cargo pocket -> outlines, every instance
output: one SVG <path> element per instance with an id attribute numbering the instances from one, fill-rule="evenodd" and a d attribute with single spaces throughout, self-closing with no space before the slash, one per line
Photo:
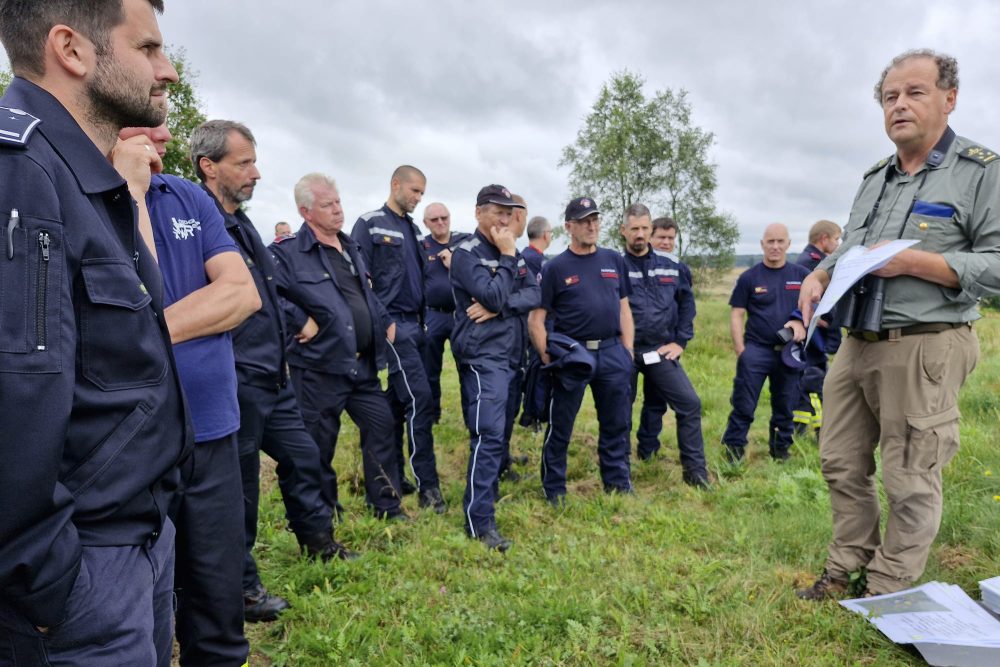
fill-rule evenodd
<path id="1" fill-rule="evenodd" d="M 117 259 L 86 259 L 81 267 L 87 296 L 82 300 L 80 320 L 81 360 L 83 375 L 94 384 L 106 391 L 155 385 L 162 381 L 168 368 L 165 344 L 153 311 L 150 307 L 151 298 L 131 264 Z"/>
<path id="2" fill-rule="evenodd" d="M 87 491 L 112 464 L 121 452 L 133 439 L 150 417 L 152 407 L 141 401 L 104 439 L 87 454 L 83 460 L 61 480 L 64 486 L 76 497 Z"/>
<path id="3" fill-rule="evenodd" d="M 942 469 L 948 463 L 957 451 L 959 443 L 959 425 L 960 413 L 958 405 L 954 405 L 938 413 L 926 415 L 906 415 L 907 431 L 903 462 L 904 472 L 911 474 L 924 474 Z"/>

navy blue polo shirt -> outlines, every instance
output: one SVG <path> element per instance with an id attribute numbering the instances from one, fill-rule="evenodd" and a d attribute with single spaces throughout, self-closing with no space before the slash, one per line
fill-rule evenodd
<path id="1" fill-rule="evenodd" d="M 421 243 L 426 261 L 425 278 L 426 307 L 447 312 L 453 312 L 455 308 L 448 268 L 438 258 L 438 254 L 443 250 L 450 248 L 468 238 L 469 234 L 451 233 L 447 243 L 441 243 L 435 240 L 432 235 L 428 235 L 423 238 Z"/>
<path id="2" fill-rule="evenodd" d="M 769 268 L 763 263 L 758 263 L 739 276 L 729 301 L 729 306 L 747 309 L 747 319 L 744 334 L 744 342 L 750 341 L 769 346 L 781 344 L 781 340 L 777 334 L 797 308 L 802 280 L 811 272 L 800 264 L 786 263 L 780 268 Z"/>
<path id="3" fill-rule="evenodd" d="M 238 252 L 236 247 L 213 200 L 198 185 L 172 175 L 154 175 L 146 199 L 152 223 L 159 266 L 164 279 L 164 294 L 166 307 L 209 284 L 204 265 L 209 259 L 223 252 Z M 182 386 L 189 404 L 197 442 L 211 441 L 239 430 L 239 414 L 234 356 L 230 332 L 224 332 L 187 341 L 174 345 L 174 353 Z"/>
<path id="4" fill-rule="evenodd" d="M 620 311 L 620 300 L 630 295 L 631 291 L 622 257 L 615 251 L 605 248 L 597 248 L 596 252 L 580 256 L 568 249 L 546 263 L 542 270 L 541 293 L 541 306 L 553 320 L 553 331 L 569 336 L 577 340 L 597 340 L 621 336 Z"/>

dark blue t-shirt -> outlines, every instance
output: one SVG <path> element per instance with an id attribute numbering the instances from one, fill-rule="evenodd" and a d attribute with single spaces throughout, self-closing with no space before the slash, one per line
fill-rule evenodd
<path id="1" fill-rule="evenodd" d="M 784 266 L 776 269 L 768 267 L 762 263 L 758 263 L 739 276 L 729 301 L 729 306 L 747 309 L 747 317 L 744 335 L 744 342 L 752 341 L 764 345 L 778 345 L 782 342 L 777 334 L 797 308 L 802 280 L 809 274 L 809 270 L 800 265 L 786 262 Z"/>
<path id="2" fill-rule="evenodd" d="M 167 307 L 191 293 L 209 284 L 204 263 L 219 253 L 238 250 L 225 228 L 224 221 L 213 200 L 195 184 L 171 175 L 154 175 L 146 199 L 152 222 L 159 266 L 164 280 L 164 298 Z M 239 414 L 234 356 L 230 334 L 226 332 L 191 340 L 174 345 L 174 354 L 181 383 L 189 404 L 197 442 L 211 441 L 239 430 Z"/>
<path id="3" fill-rule="evenodd" d="M 542 269 L 541 292 L 541 305 L 553 320 L 553 331 L 569 336 L 577 340 L 596 340 L 621 336 L 620 311 L 620 300 L 630 295 L 631 291 L 622 257 L 616 251 L 598 247 L 595 253 L 580 256 L 568 249 L 546 263 Z"/>

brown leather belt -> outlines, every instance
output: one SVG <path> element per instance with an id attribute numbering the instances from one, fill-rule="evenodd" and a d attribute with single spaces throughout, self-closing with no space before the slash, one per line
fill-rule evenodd
<path id="1" fill-rule="evenodd" d="M 967 326 L 972 327 L 972 322 L 959 322 L 953 323 L 936 322 L 932 323 L 926 323 L 876 332 L 864 331 L 849 331 L 848 335 L 854 338 L 870 342 L 899 340 L 903 336 L 938 333 Z"/>

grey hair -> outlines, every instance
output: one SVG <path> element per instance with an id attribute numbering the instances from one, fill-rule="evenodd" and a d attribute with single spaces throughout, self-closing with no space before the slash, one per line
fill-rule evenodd
<path id="1" fill-rule="evenodd" d="M 946 54 L 940 53 L 928 48 L 909 50 L 895 57 L 885 68 L 882 72 L 878 82 L 874 87 L 874 99 L 881 107 L 884 81 L 891 70 L 905 61 L 915 58 L 931 58 L 936 64 L 938 71 L 938 79 L 936 84 L 939 89 L 945 91 L 959 88 L 958 64 L 955 58 Z"/>
<path id="2" fill-rule="evenodd" d="M 627 207 L 624 213 L 623 222 L 627 222 L 630 217 L 652 217 L 648 207 L 640 203 L 633 203 Z"/>
<path id="3" fill-rule="evenodd" d="M 542 238 L 546 232 L 550 231 L 551 227 L 549 221 L 545 218 L 541 216 L 534 216 L 528 223 L 526 229 L 527 236 L 529 240 L 534 240 Z"/>
<path id="4" fill-rule="evenodd" d="M 214 162 L 219 162 L 229 153 L 228 140 L 229 133 L 234 131 L 240 134 L 255 147 L 256 142 L 252 133 L 246 126 L 236 121 L 222 120 L 210 120 L 202 124 L 193 130 L 189 139 L 189 154 L 197 175 L 201 181 L 205 181 L 205 176 L 199 164 L 201 158 L 205 157 Z"/>
<path id="5" fill-rule="evenodd" d="M 313 172 L 301 177 L 294 187 L 294 198 L 297 207 L 311 210 L 315 203 L 315 196 L 312 189 L 313 185 L 326 185 L 336 190 L 336 183 L 334 179 L 324 174 L 317 172 Z"/>

